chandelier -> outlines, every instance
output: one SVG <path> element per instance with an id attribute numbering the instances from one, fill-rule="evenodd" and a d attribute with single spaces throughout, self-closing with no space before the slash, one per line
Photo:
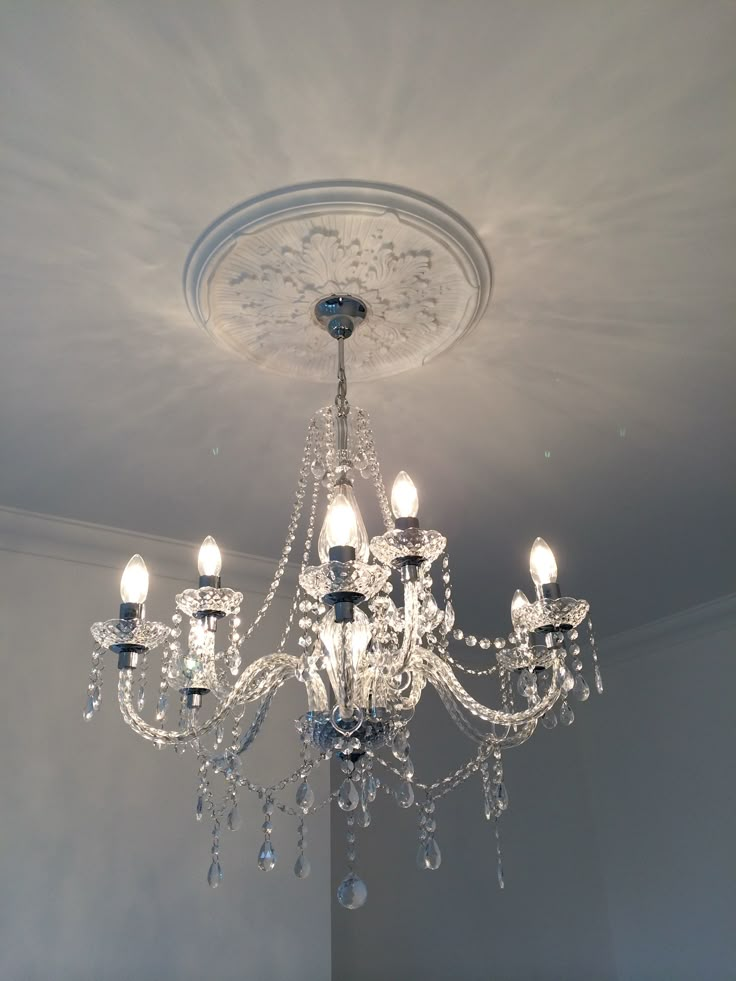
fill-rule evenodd
<path id="1" fill-rule="evenodd" d="M 436 804 L 465 782 L 478 779 L 485 818 L 493 822 L 499 887 L 504 888 L 499 820 L 510 804 L 503 776 L 503 751 L 527 742 L 540 724 L 549 729 L 574 722 L 573 699 L 585 701 L 591 692 L 582 671 L 585 638 L 596 691 L 603 690 L 588 602 L 562 595 L 553 551 L 538 537 L 531 547 L 532 598 L 517 588 L 511 603 L 510 629 L 494 637 L 465 633 L 456 622 L 451 565 L 445 536 L 420 524 L 418 490 L 407 472 L 399 473 L 387 498 L 368 414 L 348 401 L 345 349 L 360 335 L 374 302 L 346 292 L 329 292 L 313 304 L 311 321 L 321 325 L 320 340 L 335 347 L 338 390 L 333 404 L 319 410 L 310 420 L 284 545 L 261 608 L 244 619 L 243 594 L 223 584 L 222 556 L 215 540 L 207 536 L 199 551 L 197 584 L 177 595 L 170 624 L 145 618 L 149 579 L 143 557 L 134 554 L 122 573 L 119 617 L 93 624 L 91 631 L 95 642 L 84 717 L 91 720 L 100 708 L 105 652 L 117 654 L 119 708 L 128 727 L 158 748 L 191 749 L 198 760 L 195 816 L 211 824 L 211 853 L 206 880 L 213 889 L 222 882 L 221 836 L 241 827 L 239 798 L 254 793 L 263 805 L 263 840 L 256 862 L 265 873 L 276 868 L 282 818 L 296 820 L 296 877 L 310 875 L 305 823 L 311 814 L 335 802 L 347 821 L 347 871 L 336 892 L 339 903 L 350 910 L 363 906 L 368 895 L 357 854 L 357 830 L 368 828 L 376 795 L 384 792 L 402 809 L 418 808 L 418 868 L 436 870 L 442 858 L 437 835 Z M 416 778 L 410 743 L 410 723 L 427 684 L 434 688 L 452 721 L 475 747 L 466 762 L 453 772 L 429 783 Z M 245 773 L 246 753 L 260 734 L 277 691 L 286 683 L 302 685 L 305 711 L 295 723 L 301 763 L 294 771 L 265 786 L 255 782 Z M 292 555 L 299 564 L 298 581 L 277 651 L 254 659 L 248 657 L 257 629 L 270 611 Z M 376 495 L 385 530 L 370 538 L 361 515 L 356 487 L 362 477 Z M 342 771 L 338 788 L 319 801 L 309 781 L 316 769 L 334 758 Z M 483 704 L 469 693 L 459 679 L 465 673 L 496 690 Z M 484 662 L 467 664 L 457 652 L 464 647 L 484 651 Z M 152 652 L 157 651 L 158 689 L 151 695 Z"/>

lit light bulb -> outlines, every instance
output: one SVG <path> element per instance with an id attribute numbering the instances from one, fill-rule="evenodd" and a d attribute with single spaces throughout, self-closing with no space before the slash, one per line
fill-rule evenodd
<path id="1" fill-rule="evenodd" d="M 555 583 L 557 579 L 557 567 L 553 552 L 544 540 L 539 537 L 533 543 L 530 556 L 530 572 L 535 585 L 539 587 L 546 584 Z"/>
<path id="2" fill-rule="evenodd" d="M 522 590 L 517 589 L 513 596 L 511 604 L 511 614 L 512 622 L 516 621 L 516 615 L 529 605 L 530 601 L 526 595 Z"/>
<path id="3" fill-rule="evenodd" d="M 215 540 L 212 536 L 207 536 L 203 542 L 199 551 L 198 562 L 198 571 L 200 576 L 216 577 L 220 575 L 222 566 L 222 559 L 220 550 Z"/>
<path id="4" fill-rule="evenodd" d="M 135 554 L 129 561 L 126 566 L 121 579 L 120 592 L 122 602 L 141 605 L 146 601 L 149 585 L 149 575 L 144 561 L 139 554 Z"/>
<path id="5" fill-rule="evenodd" d="M 393 484 L 391 498 L 391 507 L 396 518 L 416 517 L 418 513 L 418 495 L 416 487 L 409 474 L 402 470 L 397 476 Z"/>
<path id="6" fill-rule="evenodd" d="M 341 484 L 336 491 L 328 508 L 318 543 L 318 551 L 322 562 L 329 562 L 329 549 L 338 546 L 349 546 L 355 549 L 357 560 L 365 562 L 369 556 L 368 535 L 355 499 L 351 484 Z"/>

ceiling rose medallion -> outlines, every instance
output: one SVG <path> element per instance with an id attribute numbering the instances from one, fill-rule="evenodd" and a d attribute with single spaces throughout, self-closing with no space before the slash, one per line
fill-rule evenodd
<path id="1" fill-rule="evenodd" d="M 353 380 L 377 378 L 416 368 L 449 348 L 475 325 L 488 304 L 492 278 L 490 263 L 480 240 L 463 219 L 435 201 L 411 191 L 387 185 L 343 181 L 301 185 L 272 192 L 238 206 L 213 223 L 194 246 L 185 270 L 185 292 L 192 317 L 226 348 L 265 369 L 294 377 L 322 381 L 331 372 L 335 354 L 328 337 L 312 329 L 315 305 L 326 296 L 345 293 L 361 297 L 368 311 L 366 327 L 352 342 L 346 358 Z"/>
<path id="2" fill-rule="evenodd" d="M 306 879 L 311 869 L 305 838 L 308 816 L 334 801 L 346 815 L 347 869 L 336 896 L 346 909 L 363 906 L 369 891 L 359 869 L 356 832 L 369 826 L 377 793 L 386 793 L 402 808 L 419 810 L 417 867 L 435 871 L 443 858 L 437 838 L 437 804 L 466 781 L 478 780 L 483 813 L 493 823 L 498 882 L 503 889 L 499 820 L 510 804 L 503 776 L 503 752 L 526 742 L 538 728 L 573 723 L 572 699 L 587 700 L 590 690 L 583 673 L 585 655 L 598 692 L 603 688 L 587 601 L 562 594 L 554 552 L 538 537 L 529 557 L 534 598 L 517 589 L 511 603 L 511 628 L 482 636 L 466 633 L 457 623 L 447 538 L 420 523 L 418 489 L 402 470 L 387 497 L 368 414 L 348 400 L 348 372 L 370 379 L 420 365 L 471 330 L 488 301 L 492 273 L 481 244 L 463 220 L 430 200 L 400 189 L 344 182 L 277 191 L 235 209 L 205 232 L 193 250 L 185 271 L 187 299 L 194 316 L 221 342 L 267 370 L 320 380 L 338 364 L 335 403 L 319 410 L 310 421 L 284 546 L 263 605 L 245 613 L 243 594 L 222 584 L 222 556 L 215 540 L 208 536 L 199 550 L 197 584 L 177 595 L 170 625 L 145 618 L 149 579 L 143 558 L 135 554 L 123 571 L 118 617 L 92 625 L 95 642 L 84 717 L 92 720 L 100 707 L 106 651 L 117 656 L 119 706 L 126 724 L 158 748 L 190 746 L 198 760 L 194 815 L 209 822 L 212 834 L 207 882 L 215 889 L 222 881 L 222 833 L 240 828 L 239 798 L 253 792 L 262 804 L 264 838 L 255 862 L 266 873 L 281 864 L 274 837 L 287 816 L 297 821 L 295 876 Z M 254 782 L 243 769 L 249 747 L 260 734 L 274 697 L 285 683 L 301 685 L 306 703 L 295 728 L 302 758 L 298 767 L 265 786 Z M 417 779 L 411 751 L 409 725 L 427 684 L 435 689 L 452 720 L 475 747 L 467 761 L 445 777 Z M 300 560 L 298 583 L 277 651 L 252 658 L 257 627 L 270 611 L 292 553 Z M 371 538 L 361 516 L 356 485 L 363 476 L 377 498 L 385 530 Z M 335 757 L 343 779 L 333 795 L 318 802 L 309 779 L 316 769 Z M 482 703 L 469 694 L 459 677 L 473 675 L 488 691 Z M 467 647 L 482 657 L 469 664 L 460 654 Z M 321 495 L 326 497 L 321 531 L 316 522 Z M 155 650 L 159 680 L 150 694 Z"/>

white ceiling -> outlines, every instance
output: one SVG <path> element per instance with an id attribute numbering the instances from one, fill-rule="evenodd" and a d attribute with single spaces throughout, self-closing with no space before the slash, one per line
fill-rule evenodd
<path id="1" fill-rule="evenodd" d="M 271 556 L 278 553 L 308 414 L 331 397 L 331 387 L 287 382 L 230 359 L 189 321 L 180 280 L 186 255 L 204 226 L 239 201 L 282 185 L 333 177 L 402 184 L 444 201 L 474 224 L 494 262 L 494 293 L 484 319 L 470 338 L 420 371 L 353 388 L 352 397 L 371 412 L 388 474 L 405 465 L 421 488 L 424 520 L 450 534 L 457 575 L 491 612 L 503 611 L 514 587 L 524 583 L 527 545 L 540 533 L 558 550 L 563 584 L 594 601 L 604 630 L 633 625 L 733 590 L 735 248 L 734 3 L 507 3 L 288 2 L 66 3 L 27 1 L 0 7 L 0 238 L 3 356 L 0 366 L 0 503 L 195 541 L 209 531 L 232 548 Z"/>

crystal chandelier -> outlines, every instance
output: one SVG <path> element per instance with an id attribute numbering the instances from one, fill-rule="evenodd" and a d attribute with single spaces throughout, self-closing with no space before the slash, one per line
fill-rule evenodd
<path id="1" fill-rule="evenodd" d="M 470 778 L 479 777 L 485 818 L 494 822 L 499 886 L 504 888 L 498 822 L 510 803 L 503 779 L 503 751 L 526 742 L 538 726 L 570 725 L 575 717 L 569 699 L 587 700 L 590 689 L 583 675 L 580 628 L 585 625 L 596 689 L 603 689 L 587 602 L 561 595 L 553 553 L 541 537 L 534 540 L 530 560 L 534 599 L 517 590 L 511 604 L 511 633 L 493 638 L 466 634 L 456 625 L 450 560 L 443 534 L 420 527 L 418 491 L 406 472 L 398 474 L 388 503 L 367 413 L 348 402 L 344 346 L 366 315 L 366 305 L 357 297 L 330 295 L 317 304 L 316 317 L 337 343 L 338 381 L 334 404 L 318 411 L 310 421 L 285 543 L 265 600 L 246 627 L 241 619 L 242 593 L 221 584 L 222 558 L 214 538 L 206 538 L 199 552 L 198 585 L 177 595 L 170 625 L 145 618 L 148 573 L 141 555 L 132 556 L 122 575 L 119 617 L 92 625 L 95 643 L 84 718 L 91 719 L 100 707 L 104 651 L 117 654 L 119 706 L 126 724 L 157 747 L 193 748 L 199 763 L 195 813 L 198 821 L 208 817 L 212 828 L 211 862 L 206 880 L 213 889 L 221 883 L 221 827 L 236 831 L 241 823 L 238 803 L 241 793 L 254 793 L 262 801 L 264 838 L 257 861 L 263 872 L 276 868 L 275 812 L 297 819 L 296 877 L 309 876 L 304 824 L 309 815 L 335 800 L 347 818 L 347 872 L 338 889 L 338 901 L 350 910 L 364 905 L 368 890 L 357 868 L 356 830 L 368 827 L 376 794 L 384 791 L 402 808 L 417 807 L 419 819 L 418 867 L 437 870 L 442 858 L 436 834 L 435 804 Z M 417 779 L 410 751 L 409 724 L 427 683 L 436 690 L 453 722 L 476 747 L 469 760 L 451 774 L 428 784 Z M 303 685 L 306 709 L 295 725 L 302 758 L 298 769 L 265 787 L 249 780 L 242 762 L 262 728 L 276 692 L 286 683 Z M 271 606 L 295 548 L 300 561 L 298 584 L 277 651 L 244 664 L 244 653 Z M 385 527 L 384 533 L 369 539 L 356 498 L 355 483 L 358 474 L 372 482 Z M 309 781 L 314 769 L 337 757 L 343 781 L 326 800 L 317 801 Z M 496 708 L 475 700 L 457 678 L 463 672 L 496 684 Z M 161 649 L 154 721 L 144 721 L 151 652 Z M 453 641 L 488 652 L 488 665 L 472 668 L 451 652 Z M 326 512 L 313 556 L 316 521 L 322 492 L 327 496 Z M 254 716 L 246 718 L 249 703 L 258 703 Z M 298 529 L 303 525 L 303 538 L 296 548 Z"/>

